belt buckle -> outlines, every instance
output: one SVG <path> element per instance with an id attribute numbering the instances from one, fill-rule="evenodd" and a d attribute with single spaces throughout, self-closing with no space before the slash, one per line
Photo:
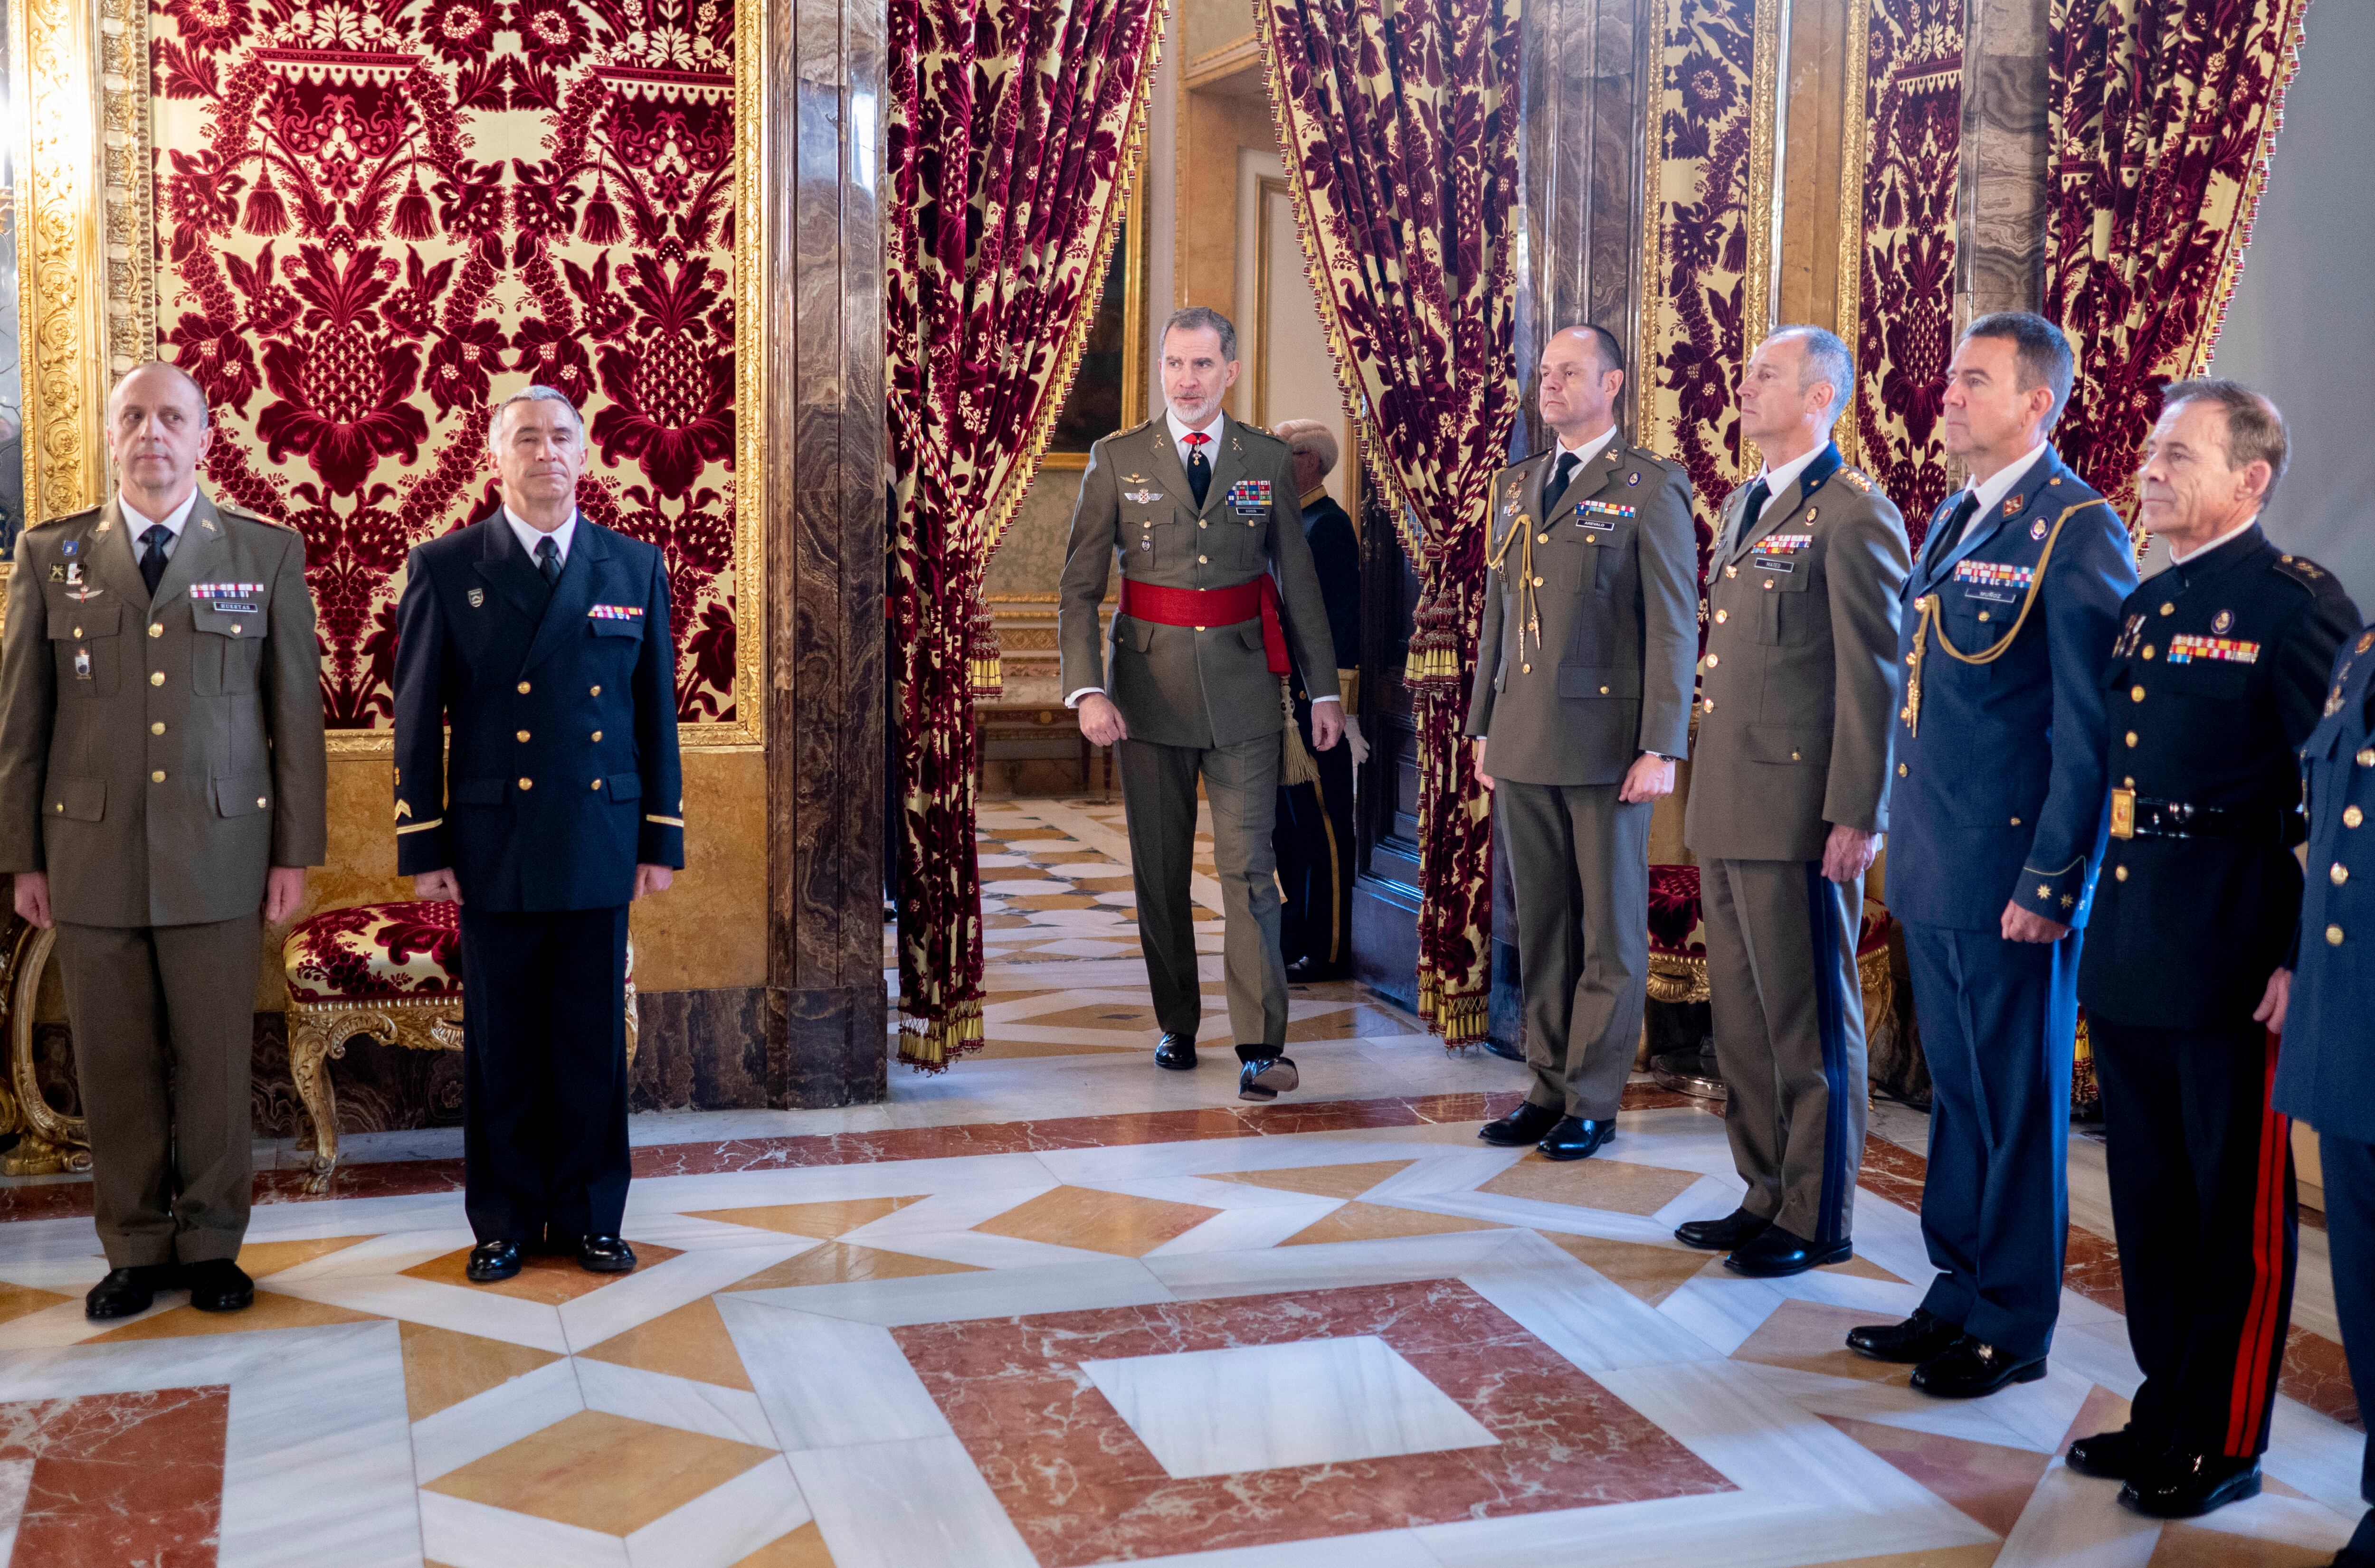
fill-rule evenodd
<path id="1" fill-rule="evenodd" d="M 2132 788 L 2119 787 L 2110 791 L 2110 819 L 2109 832 L 2111 837 L 2125 840 L 2134 837 L 2136 792 Z"/>

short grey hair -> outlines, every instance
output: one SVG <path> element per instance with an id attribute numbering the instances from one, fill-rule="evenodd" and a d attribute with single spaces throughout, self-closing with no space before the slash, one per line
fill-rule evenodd
<path id="1" fill-rule="evenodd" d="M 486 442 L 489 453 L 496 451 L 497 437 L 508 407 L 525 402 L 548 402 L 559 404 L 568 411 L 582 445 L 586 431 L 582 415 L 566 395 L 555 388 L 541 384 L 532 384 L 504 398 L 492 411 L 487 430 Z"/>
<path id="2" fill-rule="evenodd" d="M 1856 371 L 1852 356 L 1843 340 L 1828 329 L 1804 323 L 1780 326 L 1770 335 L 1771 338 L 1795 337 L 1804 345 L 1798 390 L 1802 393 L 1818 380 L 1831 386 L 1832 395 L 1826 415 L 1826 423 L 1836 423 L 1853 394 Z"/>
<path id="3" fill-rule="evenodd" d="M 1163 335 L 1164 340 L 1175 331 L 1213 330 L 1218 336 L 1222 359 L 1224 362 L 1236 360 L 1237 357 L 1237 332 L 1229 319 L 1209 307 L 1188 306 L 1176 311 L 1167 319 Z"/>
<path id="4" fill-rule="evenodd" d="M 2254 462 L 2266 462 L 2272 473 L 2261 501 L 2263 507 L 2273 496 L 2288 465 L 2288 432 L 2280 409 L 2266 396 L 2239 382 L 2224 378 L 2199 378 L 2173 383 L 2164 391 L 2164 413 L 2195 401 L 2215 403 L 2224 414 L 2224 445 L 2228 470 L 2239 473 Z"/>
<path id="5" fill-rule="evenodd" d="M 1296 419 L 1281 422 L 1271 428 L 1271 433 L 1287 443 L 1292 453 L 1298 456 L 1307 454 L 1317 459 L 1323 477 L 1334 469 L 1340 459 L 1340 448 L 1335 436 L 1325 424 L 1316 420 Z"/>

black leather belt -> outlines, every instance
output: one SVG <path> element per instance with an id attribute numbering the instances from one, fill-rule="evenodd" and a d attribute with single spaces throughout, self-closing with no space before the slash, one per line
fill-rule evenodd
<path id="1" fill-rule="evenodd" d="M 2306 821 L 2298 808 L 2209 807 L 2140 796 L 2131 789 L 2116 788 L 2111 791 L 2109 834 L 2115 838 L 2215 838 L 2286 849 L 2306 841 Z"/>

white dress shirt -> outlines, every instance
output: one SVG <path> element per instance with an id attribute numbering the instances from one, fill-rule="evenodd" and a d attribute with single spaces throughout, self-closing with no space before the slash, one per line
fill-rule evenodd
<path id="1" fill-rule="evenodd" d="M 1761 475 L 1768 489 L 1768 502 L 1798 479 L 1815 458 L 1822 454 L 1830 443 L 1826 442 L 1783 464 L 1778 468 L 1766 466 Z"/>
<path id="2" fill-rule="evenodd" d="M 561 564 L 565 568 L 579 515 L 573 511 L 568 520 L 548 535 L 535 528 L 505 504 L 502 509 L 504 518 L 532 564 L 541 567 L 537 553 L 538 543 L 548 536 L 553 540 Z"/>
<path id="3" fill-rule="evenodd" d="M 1970 514 L 1970 522 L 1976 522 L 2005 499 L 2047 451 L 2049 442 L 2041 442 L 2025 455 L 1981 481 L 1966 487 L 1966 492 L 1976 495 L 1977 504 Z M 1951 550 L 1959 543 L 1959 538 L 1944 540 L 1940 548 Z"/>
<path id="4" fill-rule="evenodd" d="M 169 561 L 197 501 L 198 491 L 194 488 L 190 495 L 163 518 L 150 518 L 137 509 L 119 489 L 118 501 L 129 532 L 136 562 L 145 554 L 147 547 L 142 536 L 152 526 L 162 524 L 171 536 L 162 545 L 162 553 Z"/>

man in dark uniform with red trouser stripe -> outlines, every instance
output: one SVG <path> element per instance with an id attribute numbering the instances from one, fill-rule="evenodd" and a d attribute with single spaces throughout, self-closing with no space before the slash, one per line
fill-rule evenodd
<path id="1" fill-rule="evenodd" d="M 2205 380 L 2170 386 L 2141 471 L 2144 526 L 2168 542 L 2172 562 L 2127 598 L 2105 678 L 2111 795 L 2107 853 L 2079 980 L 2103 1095 L 2109 1179 L 2132 1348 L 2145 1376 L 2126 1428 L 2078 1440 L 2067 1459 L 2080 1472 L 2125 1481 L 2119 1501 L 2153 1517 L 2190 1517 L 2256 1494 L 2286 1339 L 2296 1261 L 2296 1211 L 2288 1119 L 2271 1109 L 2279 1021 L 2303 880 L 2292 849 L 2305 838 L 2297 752 L 2319 723 L 2336 652 L 2359 631 L 2357 610 L 2328 572 L 2270 543 L 2258 520 L 2286 464 L 2285 426 L 2272 403 L 2235 383 Z"/>

